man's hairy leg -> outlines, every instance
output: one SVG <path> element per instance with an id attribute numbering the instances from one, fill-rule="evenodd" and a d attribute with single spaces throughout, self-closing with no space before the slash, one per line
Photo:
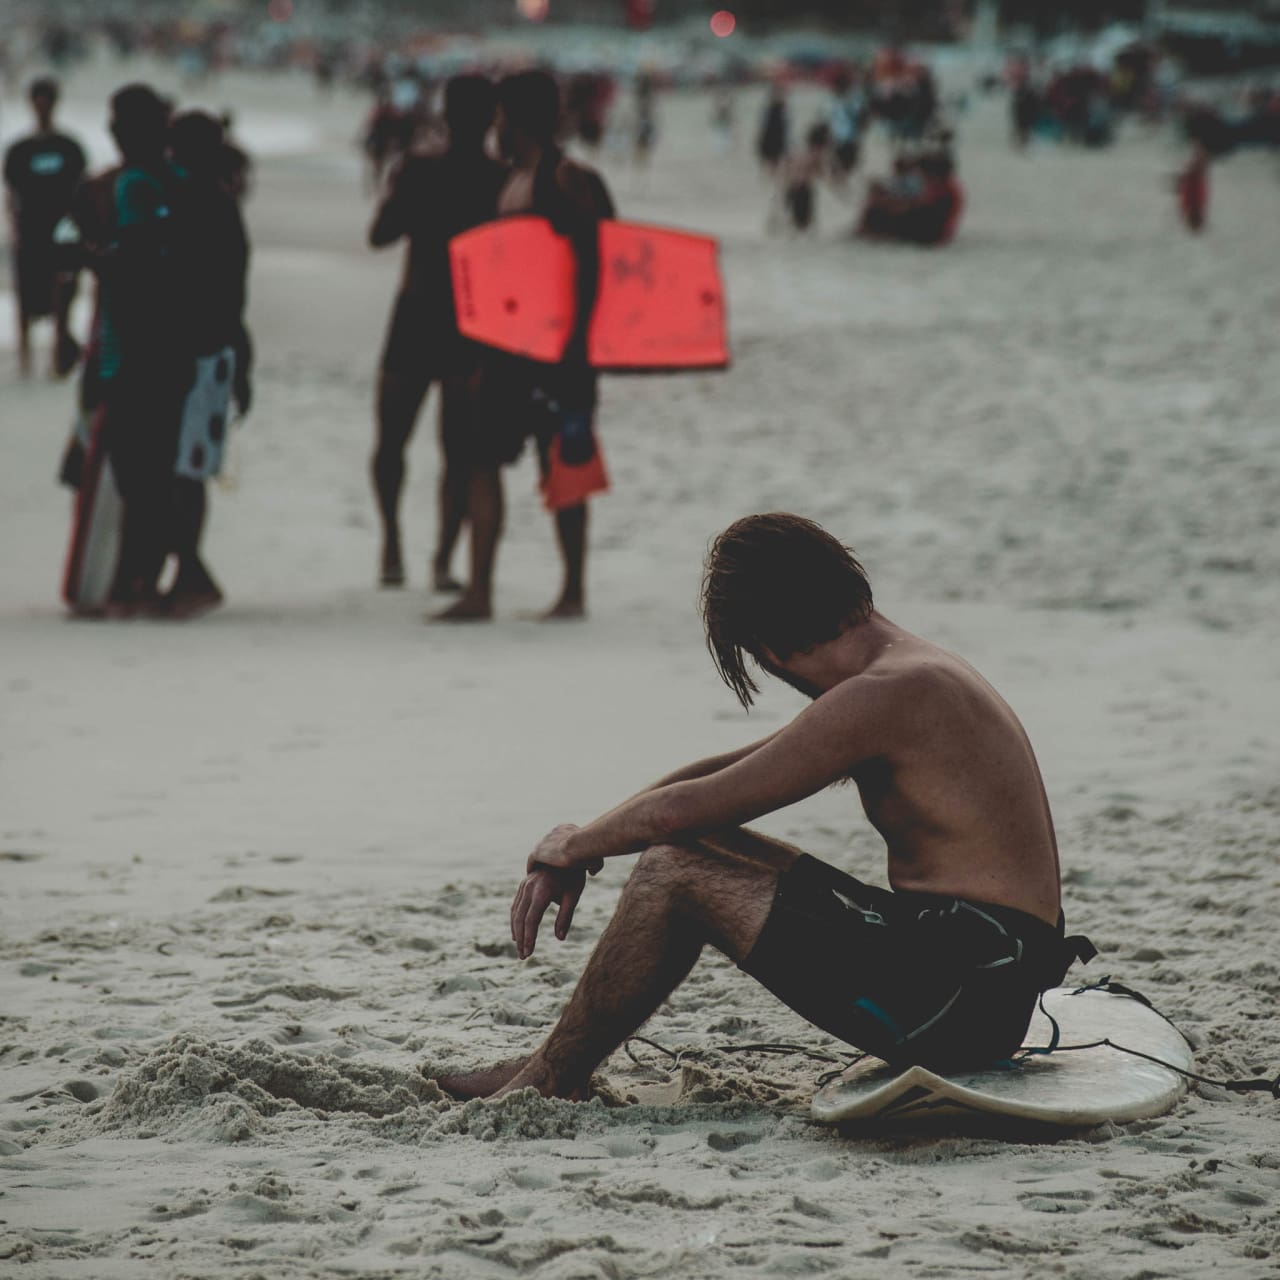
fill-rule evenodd
<path id="1" fill-rule="evenodd" d="M 687 846 L 657 846 L 642 854 L 569 1002 L 550 1036 L 527 1060 L 509 1062 L 483 1072 L 440 1079 L 441 1086 L 457 1097 L 477 1097 L 532 1086 L 545 1095 L 578 1099 L 586 1096 L 592 1071 L 653 1014 L 689 972 L 707 942 L 738 963 L 750 952 L 770 911 L 778 878 L 798 854 L 794 849 L 745 830 L 726 831 Z"/>

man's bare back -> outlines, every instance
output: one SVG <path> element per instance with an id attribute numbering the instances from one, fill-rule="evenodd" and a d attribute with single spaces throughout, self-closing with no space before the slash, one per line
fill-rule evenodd
<path id="1" fill-rule="evenodd" d="M 966 897 L 1016 908 L 1055 924 L 1060 909 L 1058 852 L 1047 798 L 1032 747 L 1019 720 L 998 693 L 967 662 L 874 614 L 868 625 L 884 631 L 887 642 L 871 664 L 849 682 L 850 715 L 856 715 L 860 681 L 882 682 L 880 694 L 892 709 L 881 754 L 852 770 L 867 817 L 887 842 L 889 883 L 893 888 Z"/>

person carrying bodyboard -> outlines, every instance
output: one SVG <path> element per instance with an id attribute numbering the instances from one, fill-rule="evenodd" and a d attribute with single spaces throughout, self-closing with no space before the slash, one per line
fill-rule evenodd
<path id="1" fill-rule="evenodd" d="M 557 82 L 545 72 L 531 71 L 508 76 L 499 84 L 497 124 L 500 147 L 513 166 L 497 201 L 499 217 L 532 214 L 546 218 L 572 244 L 577 263 L 574 326 L 559 363 L 545 365 L 492 351 L 485 359 L 470 432 L 470 471 L 467 511 L 471 527 L 470 579 L 459 601 L 436 617 L 445 621 L 473 621 L 491 618 L 493 570 L 505 511 L 500 468 L 517 460 L 530 437 L 537 446 L 544 488 L 557 482 L 556 468 L 565 462 L 579 469 L 578 484 L 552 492 L 553 513 L 563 568 L 563 584 L 558 598 L 544 616 L 553 620 L 584 616 L 588 517 L 585 498 L 607 485 L 594 431 L 598 376 L 587 361 L 587 338 L 596 292 L 599 222 L 614 216 L 613 200 L 598 173 L 567 158 L 555 142 L 562 112 Z"/>

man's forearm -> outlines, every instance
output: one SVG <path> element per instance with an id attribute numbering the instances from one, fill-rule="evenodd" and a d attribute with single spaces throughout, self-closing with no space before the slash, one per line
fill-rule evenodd
<path id="1" fill-rule="evenodd" d="M 709 776 L 746 758 L 770 741 L 774 734 L 765 738 L 729 752 L 694 762 L 679 769 L 653 783 L 640 794 L 645 794 L 681 782 Z"/>
<path id="2" fill-rule="evenodd" d="M 606 858 L 638 853 L 654 845 L 671 842 L 683 834 L 676 829 L 675 811 L 670 802 L 669 788 L 662 787 L 641 792 L 576 832 L 569 838 L 566 847 L 576 864 L 583 865 Z"/>
<path id="3" fill-rule="evenodd" d="M 686 839 L 716 828 L 718 819 L 732 821 L 741 816 L 731 811 L 742 806 L 720 802 L 690 806 L 690 784 L 714 775 L 746 759 L 772 741 L 776 734 L 730 752 L 704 759 L 675 771 L 570 835 L 563 846 L 573 865 L 588 866 L 603 859 L 641 852 L 651 846 Z"/>

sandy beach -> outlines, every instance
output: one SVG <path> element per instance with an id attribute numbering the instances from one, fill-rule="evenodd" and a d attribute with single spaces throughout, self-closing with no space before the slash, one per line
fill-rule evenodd
<path id="1" fill-rule="evenodd" d="M 859 550 L 885 614 L 968 657 L 1018 710 L 1037 749 L 1059 829 L 1067 920 L 1102 950 L 1080 980 L 1109 974 L 1147 993 L 1192 1039 L 1200 1072 L 1217 1077 L 1280 1071 L 1280 652 L 1279 219 L 1275 157 L 1241 153 L 1215 171 L 1211 230 L 1194 240 L 1178 227 L 1169 182 L 1182 154 L 1168 135 L 1130 125 L 1112 151 L 1008 150 L 1003 102 L 979 99 L 959 123 L 968 212 L 956 245 L 932 254 L 852 242 L 852 211 L 824 193 L 810 240 L 765 236 L 766 194 L 749 156 L 759 93 L 744 94 L 735 153 L 716 152 L 706 97 L 664 97 L 651 171 L 599 157 L 623 214 L 721 236 L 736 362 L 728 374 L 605 380 L 599 424 L 615 490 L 593 505 L 588 621 L 552 627 L 528 621 L 555 593 L 558 568 L 530 457 L 512 471 L 494 624 L 461 630 L 424 623 L 437 465 L 433 401 L 412 445 L 405 522 L 410 589 L 378 591 L 376 518 L 367 475 L 374 371 L 400 259 L 365 249 L 355 96 L 318 101 L 308 82 L 240 76 L 184 97 L 237 106 L 244 142 L 258 153 L 250 316 L 260 354 L 256 406 L 237 437 L 231 483 L 213 490 L 207 557 L 229 592 L 225 608 L 193 624 L 71 622 L 57 600 L 71 501 L 54 479 L 73 410 L 69 386 L 19 381 L 8 329 L 0 346 L 0 1270 L 34 1279 L 440 1277 L 450 1280 L 769 1276 L 1262 1280 L 1280 1268 L 1280 1104 L 1197 1085 L 1168 1117 L 1045 1140 L 954 1131 L 844 1137 L 807 1119 L 819 1062 L 721 1048 L 761 1040 L 834 1047 L 724 961 L 709 956 L 644 1032 L 684 1062 L 642 1044 L 608 1062 L 593 1102 L 450 1103 L 420 1068 L 479 1064 L 531 1048 L 562 1005 L 627 875 L 619 861 L 589 887 L 571 938 L 516 961 L 506 911 L 532 844 L 557 821 L 585 821 L 675 765 L 758 738 L 801 706 L 775 687 L 748 717 L 717 681 L 700 636 L 696 594 L 707 541 L 737 515 L 781 508 L 812 516 Z M 883 882 L 883 847 L 848 790 L 835 790 L 759 824 L 865 879 Z M 68 85 L 67 121 L 88 130 L 115 81 L 101 68 Z M 21 122 L 20 103 L 4 102 L 6 137 Z"/>

